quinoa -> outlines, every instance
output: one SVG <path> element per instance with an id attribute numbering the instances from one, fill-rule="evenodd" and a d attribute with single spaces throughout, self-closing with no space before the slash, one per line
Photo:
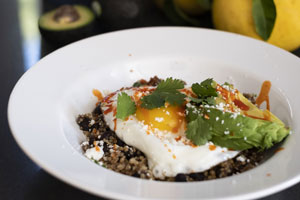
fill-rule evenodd
<path id="1" fill-rule="evenodd" d="M 173 177 L 166 177 L 163 179 L 157 179 L 149 168 L 146 156 L 141 151 L 136 148 L 126 144 L 121 140 L 118 137 L 114 131 L 110 130 L 105 121 L 101 109 L 101 103 L 99 103 L 93 111 L 92 113 L 79 115 L 76 121 L 80 128 L 83 132 L 87 139 L 88 140 L 81 145 L 84 152 L 90 148 L 95 147 L 95 143 L 102 141 L 104 154 L 100 161 L 94 161 L 98 164 L 106 168 L 126 175 L 147 179 L 165 181 L 187 182 L 208 180 L 227 177 L 236 174 L 238 174 L 253 168 L 268 158 L 268 151 L 270 150 L 264 152 L 257 149 L 251 149 L 242 151 L 235 157 L 219 164 L 207 170 L 202 172 L 186 174 L 180 173 Z M 133 85 L 136 87 L 143 85 L 147 85 L 156 86 L 162 80 L 155 76 L 148 81 L 142 80 L 138 81 Z M 255 102 L 255 96 L 251 94 L 244 94 L 250 101 Z"/>

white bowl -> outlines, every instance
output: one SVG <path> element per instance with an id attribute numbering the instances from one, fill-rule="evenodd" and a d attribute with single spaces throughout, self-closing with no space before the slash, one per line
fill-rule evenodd
<path id="1" fill-rule="evenodd" d="M 93 194 L 112 198 L 133 199 L 193 199 L 197 198 L 212 199 L 229 199 L 258 198 L 284 189 L 300 181 L 300 160 L 298 154 L 300 150 L 300 133 L 299 129 L 300 107 L 296 105 L 300 102 L 299 87 L 300 62 L 299 58 L 283 50 L 263 42 L 238 35 L 212 30 L 189 28 L 150 28 L 136 29 L 110 33 L 89 38 L 64 47 L 45 57 L 23 75 L 16 85 L 10 97 L 8 109 L 8 117 L 11 130 L 17 142 L 29 157 L 49 173 L 70 184 Z M 241 174 L 215 180 L 199 182 L 185 183 L 150 181 L 123 175 L 98 166 L 83 156 L 80 145 L 84 138 L 75 121 L 78 114 L 86 113 L 92 111 L 97 100 L 92 94 L 93 89 L 113 91 L 124 86 L 129 86 L 137 80 L 143 78 L 147 79 L 155 74 L 163 78 L 171 76 L 182 79 L 190 83 L 203 80 L 210 77 L 220 82 L 227 81 L 233 83 L 242 92 L 258 93 L 262 82 L 269 79 L 272 83 L 271 96 L 271 110 L 293 129 L 292 133 L 283 144 L 284 150 L 277 153 L 268 160 L 257 167 Z"/>

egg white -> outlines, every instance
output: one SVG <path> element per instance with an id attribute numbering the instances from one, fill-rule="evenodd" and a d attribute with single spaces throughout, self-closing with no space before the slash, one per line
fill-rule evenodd
<path id="1" fill-rule="evenodd" d="M 109 127 L 116 132 L 117 136 L 127 144 L 137 148 L 145 154 L 148 160 L 148 165 L 156 178 L 173 177 L 180 173 L 185 173 L 202 172 L 220 163 L 236 156 L 240 151 L 230 151 L 226 148 L 216 146 L 215 150 L 210 150 L 210 145 L 214 145 L 210 142 L 201 146 L 193 146 L 188 144 L 189 140 L 185 137 L 184 130 L 182 130 L 177 134 L 165 131 L 161 131 L 157 129 L 150 128 L 137 119 L 135 115 L 129 116 L 127 120 L 116 119 L 116 115 L 112 112 L 104 114 L 104 119 Z M 116 92 L 110 99 L 112 101 L 111 105 L 115 110 L 117 105 L 117 97 L 120 92 Z M 126 89 L 121 91 L 126 93 L 131 97 L 134 93 L 133 89 Z M 104 102 L 100 107 L 104 111 L 108 109 L 108 107 Z M 180 140 L 176 139 L 180 135 Z"/>

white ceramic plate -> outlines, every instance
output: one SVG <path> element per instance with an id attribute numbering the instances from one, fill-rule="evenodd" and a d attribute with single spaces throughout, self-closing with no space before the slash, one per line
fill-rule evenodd
<path id="1" fill-rule="evenodd" d="M 300 161 L 299 157 L 300 147 L 300 133 L 299 129 L 300 109 L 298 105 L 300 101 L 299 89 L 300 81 L 300 59 L 286 51 L 256 40 L 233 34 L 210 30 L 190 28 L 177 28 L 149 28 L 128 30 L 100 35 L 74 43 L 56 51 L 44 58 L 22 76 L 16 85 L 11 95 L 8 108 L 8 116 L 11 130 L 17 142 L 29 157 L 49 173 L 70 184 L 91 193 L 102 196 L 120 199 L 183 199 L 203 198 L 208 199 L 225 199 L 258 198 L 282 190 L 300 181 Z M 200 81 L 211 77 L 220 82 L 228 81 L 234 83 L 240 91 L 258 93 L 262 82 L 269 79 L 273 84 L 271 92 L 271 110 L 292 128 L 294 132 L 283 144 L 284 150 L 279 152 L 266 162 L 251 170 L 244 173 L 226 178 L 210 181 L 187 183 L 173 183 L 143 180 L 119 174 L 96 165 L 83 156 L 79 145 L 85 139 L 74 120 L 78 114 L 90 112 L 96 103 L 96 99 L 92 94 L 92 89 L 107 90 L 115 90 L 125 86 L 129 86 L 135 81 L 141 78 L 148 78 L 154 75 L 164 78 L 171 76 L 185 80 L 189 83 Z"/>

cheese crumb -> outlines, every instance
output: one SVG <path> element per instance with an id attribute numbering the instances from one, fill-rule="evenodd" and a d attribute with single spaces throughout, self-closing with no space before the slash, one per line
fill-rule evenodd
<path id="1" fill-rule="evenodd" d="M 160 122 L 164 121 L 164 118 L 160 117 L 155 117 L 155 121 Z"/>
<path id="2" fill-rule="evenodd" d="M 101 151 L 97 151 L 95 147 L 94 147 L 87 149 L 84 155 L 90 159 L 98 161 L 103 157 L 104 153 L 101 147 L 102 146 L 99 146 L 100 150 Z"/>
<path id="3" fill-rule="evenodd" d="M 237 157 L 236 159 L 241 162 L 245 162 L 246 161 L 245 157 L 241 156 Z"/>

